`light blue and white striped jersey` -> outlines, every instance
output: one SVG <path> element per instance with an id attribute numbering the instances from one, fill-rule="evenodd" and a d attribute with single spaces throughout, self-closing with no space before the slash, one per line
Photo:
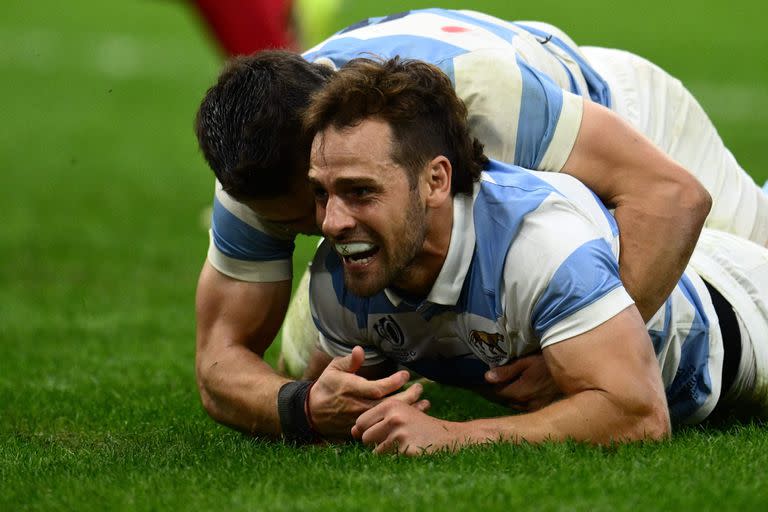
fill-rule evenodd
<path id="1" fill-rule="evenodd" d="M 473 194 L 454 197 L 454 214 L 450 244 L 446 259 L 431 292 L 424 298 L 405 298 L 388 289 L 369 298 L 356 297 L 344 289 L 342 264 L 328 243 L 322 244 L 313 261 L 310 289 L 312 315 L 321 334 L 321 347 L 332 356 L 347 355 L 357 343 L 366 349 L 366 364 L 374 364 L 390 358 L 435 381 L 466 386 L 483 385 L 484 371 L 584 333 L 610 319 L 633 303 L 618 277 L 618 230 L 614 219 L 590 190 L 568 175 L 530 171 L 492 161 Z M 711 329 L 709 318 L 716 318 L 707 290 L 699 277 L 689 271 L 648 326 L 659 360 L 672 416 L 675 421 L 699 421 L 710 412 L 718 397 L 722 356 L 718 325 Z"/>
<path id="2" fill-rule="evenodd" d="M 304 54 L 306 59 L 338 68 L 355 57 L 403 57 L 423 60 L 437 65 L 450 77 L 459 96 L 468 106 L 470 132 L 482 142 L 489 157 L 537 170 L 559 171 L 569 156 L 579 130 L 583 108 L 583 95 L 606 106 L 610 105 L 610 94 L 607 84 L 588 64 L 576 45 L 555 27 L 533 22 L 512 23 L 476 12 L 425 9 L 365 20 L 341 31 Z M 294 233 L 286 232 L 282 227 L 264 223 L 250 209 L 242 207 L 217 187 L 213 213 L 211 241 L 208 258 L 217 269 L 235 278 L 251 281 L 276 281 L 290 278 Z"/>

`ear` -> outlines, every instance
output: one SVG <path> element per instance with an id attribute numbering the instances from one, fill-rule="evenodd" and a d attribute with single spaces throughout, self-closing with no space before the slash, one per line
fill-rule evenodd
<path id="1" fill-rule="evenodd" d="M 431 160 L 428 164 L 424 176 L 425 176 L 427 192 L 426 201 L 426 206 L 434 208 L 439 207 L 447 201 L 452 201 L 451 190 L 452 167 L 450 162 L 447 157 L 440 155 Z"/>

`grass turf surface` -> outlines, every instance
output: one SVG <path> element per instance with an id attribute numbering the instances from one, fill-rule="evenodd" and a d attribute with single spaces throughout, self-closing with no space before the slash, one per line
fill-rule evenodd
<path id="1" fill-rule="evenodd" d="M 141 1 L 109 3 L 5 0 L 0 7 L 0 55 L 3 129 L 0 133 L 3 218 L 0 237 L 0 510 L 81 509 L 361 510 L 445 508 L 458 509 L 759 509 L 768 504 L 765 482 L 768 436 L 765 428 L 751 425 L 712 430 L 683 429 L 668 443 L 601 449 L 572 445 L 474 448 L 453 456 L 440 455 L 416 460 L 374 456 L 360 446 L 294 448 L 278 443 L 249 439 L 211 422 L 201 410 L 194 384 L 193 288 L 208 243 L 199 214 L 211 201 L 212 179 L 196 149 L 190 124 L 198 101 L 215 76 L 221 61 L 182 2 Z M 552 0 L 512 8 L 505 2 L 473 1 L 472 8 L 514 19 L 543 19 L 562 27 L 581 43 L 625 48 L 650 58 L 684 80 L 707 108 L 729 146 L 760 183 L 768 177 L 768 157 L 764 149 L 768 124 L 768 70 L 763 53 L 768 44 L 761 4 L 651 0 L 640 6 L 608 1 L 566 6 Z M 436 415 L 457 420 L 498 413 L 498 409 L 452 389 L 429 387 Z M 431 4 L 396 0 L 379 9 L 374 2 L 349 2 L 335 19 L 340 27 L 361 18 Z M 297 266 L 308 259 L 312 241 L 301 241 Z M 467 7 L 469 2 L 442 2 L 445 7 Z"/>

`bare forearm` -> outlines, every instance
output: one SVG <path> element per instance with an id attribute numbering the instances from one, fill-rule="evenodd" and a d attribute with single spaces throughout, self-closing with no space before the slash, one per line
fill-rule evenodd
<path id="1" fill-rule="evenodd" d="M 234 345 L 218 354 L 203 355 L 198 361 L 198 385 L 203 404 L 207 412 L 217 421 L 247 433 L 275 436 L 280 435 L 280 424 L 277 409 L 277 395 L 281 386 L 289 380 L 278 375 L 272 369 L 261 357 L 243 346 Z"/>
<path id="2" fill-rule="evenodd" d="M 696 244 L 710 205 L 709 198 L 705 191 L 696 182 L 689 187 L 682 183 L 666 183 L 650 189 L 644 197 L 625 197 L 616 208 L 614 215 L 620 227 L 621 247 L 619 261 L 620 276 L 627 291 L 634 299 L 644 321 L 648 321 L 658 310 L 677 284 L 686 266 Z"/>
<path id="3" fill-rule="evenodd" d="M 657 440 L 667 437 L 670 432 L 669 420 L 665 404 L 651 405 L 632 411 L 619 407 L 602 391 L 586 391 L 550 405 L 536 412 L 514 416 L 475 420 L 466 424 L 467 442 L 471 444 L 499 441 L 517 443 L 521 442 L 536 443 L 547 441 L 557 441 L 572 440 L 597 444 L 608 444 L 612 442 L 625 442 L 643 440 Z"/>
<path id="4" fill-rule="evenodd" d="M 562 171 L 579 179 L 593 190 L 609 208 L 614 208 L 621 238 L 620 271 L 623 283 L 635 301 L 645 321 L 649 320 L 665 300 L 680 278 L 695 245 L 711 205 L 709 194 L 690 172 L 671 159 L 627 123 L 602 107 L 586 100 L 581 128 L 573 150 Z"/>
<path id="5" fill-rule="evenodd" d="M 281 432 L 277 410 L 277 394 L 281 386 L 289 380 L 277 375 L 261 356 L 271 344 L 284 317 L 290 294 L 290 282 L 254 283 L 239 281 L 223 275 L 206 262 L 203 267 L 198 285 L 196 301 L 197 335 L 196 364 L 197 382 L 203 404 L 206 410 L 215 420 L 245 432 L 259 434 L 276 435 Z"/>

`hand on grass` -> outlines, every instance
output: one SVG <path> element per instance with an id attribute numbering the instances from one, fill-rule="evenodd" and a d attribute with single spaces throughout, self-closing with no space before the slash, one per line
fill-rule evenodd
<path id="1" fill-rule="evenodd" d="M 376 380 L 369 380 L 356 374 L 363 364 L 365 351 L 357 345 L 349 356 L 334 358 L 322 373 L 314 385 L 309 396 L 308 411 L 315 430 L 323 437 L 329 439 L 348 439 L 352 427 L 359 416 L 381 402 L 390 395 L 389 400 L 395 400 L 409 404 L 422 403 L 421 407 L 428 408 L 428 402 L 419 400 L 422 390 L 421 385 L 414 385 L 399 393 L 391 395 L 406 384 L 410 377 L 408 371 L 398 371 L 384 378 Z"/>
<path id="2" fill-rule="evenodd" d="M 352 430 L 352 435 L 367 445 L 374 447 L 374 452 L 379 454 L 388 453 L 398 453 L 410 456 L 422 455 L 440 450 L 448 450 L 453 451 L 470 442 L 464 424 L 437 419 L 426 414 L 418 402 L 412 405 L 398 400 L 385 400 L 360 416 Z"/>

